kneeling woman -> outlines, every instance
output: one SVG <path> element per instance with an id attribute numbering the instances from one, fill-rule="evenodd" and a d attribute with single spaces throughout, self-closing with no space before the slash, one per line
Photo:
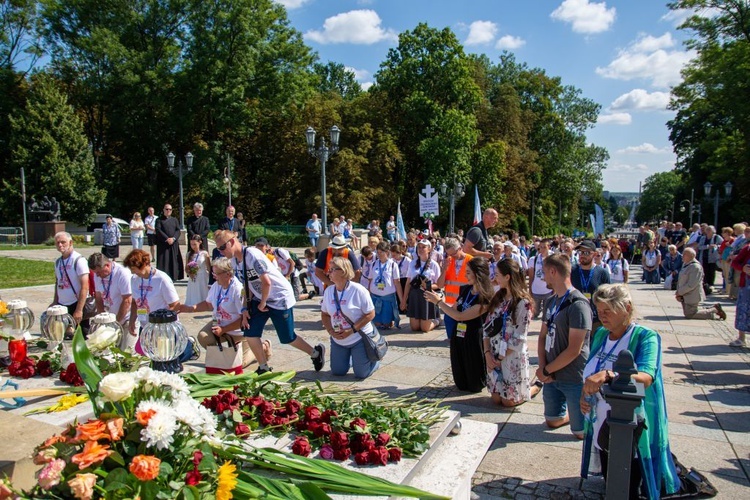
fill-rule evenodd
<path id="1" fill-rule="evenodd" d="M 341 257 L 334 257 L 329 268 L 329 279 L 335 284 L 326 288 L 321 305 L 321 317 L 323 325 L 331 337 L 330 363 L 332 375 L 343 376 L 352 368 L 356 378 L 363 379 L 369 377 L 379 366 L 379 362 L 372 362 L 368 358 L 362 338 L 358 332 L 368 333 L 372 331 L 372 321 L 375 316 L 375 309 L 369 293 L 361 284 L 351 281 L 355 275 L 349 260 Z"/>
<path id="2" fill-rule="evenodd" d="M 426 238 L 417 243 L 417 256 L 410 265 L 403 297 L 406 302 L 402 301 L 401 310 L 406 311 L 410 321 L 411 331 L 429 332 L 438 326 L 438 308 L 424 298 L 424 291 L 433 291 L 437 289 L 436 283 L 441 273 L 439 265 L 430 257 L 432 249 L 431 244 Z"/>
<path id="3" fill-rule="evenodd" d="M 582 413 L 586 416 L 584 429 L 585 437 L 582 461 L 582 477 L 586 478 L 589 473 L 603 472 L 606 480 L 607 453 L 609 434 L 606 424 L 610 407 L 600 392 L 602 385 L 612 381 L 615 376 L 612 365 L 622 350 L 628 350 L 632 353 L 638 372 L 631 378 L 645 386 L 645 399 L 635 411 L 646 427 L 636 429 L 637 441 L 632 460 L 630 483 L 630 497 L 656 499 L 662 495 L 675 493 L 681 486 L 669 445 L 667 411 L 660 363 L 661 355 L 661 339 L 655 331 L 636 324 L 632 299 L 627 286 L 623 284 L 607 284 L 598 288 L 592 298 L 603 326 L 593 334 L 589 358 L 584 370 L 584 385 L 580 404 Z"/>
<path id="4" fill-rule="evenodd" d="M 482 330 L 483 318 L 494 295 L 494 290 L 489 275 L 489 265 L 487 260 L 482 258 L 475 258 L 467 262 L 467 268 L 465 273 L 468 284 L 461 287 L 455 303 L 451 306 L 447 305 L 438 294 L 430 291 L 425 291 L 424 296 L 427 301 L 436 305 L 446 314 L 458 322 L 456 332 L 450 339 L 450 352 L 451 366 L 454 382 L 459 390 L 474 392 L 481 392 L 485 385 L 485 366 L 482 354 Z"/>
<path id="5" fill-rule="evenodd" d="M 403 302 L 403 290 L 401 286 L 399 267 L 389 256 L 390 246 L 389 242 L 380 242 L 377 246 L 377 258 L 371 269 L 371 279 L 369 286 L 376 312 L 375 323 L 378 328 L 387 330 L 394 326 L 400 329 L 399 302 Z"/>

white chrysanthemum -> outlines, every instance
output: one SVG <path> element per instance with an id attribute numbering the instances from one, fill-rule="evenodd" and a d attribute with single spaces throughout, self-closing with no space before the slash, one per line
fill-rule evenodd
<path id="1" fill-rule="evenodd" d="M 175 399 L 178 393 L 185 395 L 189 395 L 189 387 L 183 378 L 178 375 L 164 372 L 162 372 L 161 386 L 171 388 L 172 398 Z"/>
<path id="2" fill-rule="evenodd" d="M 148 367 L 141 367 L 135 374 L 136 382 L 141 384 L 145 392 L 150 392 L 161 385 L 161 380 L 159 376 L 159 372 L 155 371 Z"/>
<path id="3" fill-rule="evenodd" d="M 172 409 L 167 407 L 166 411 L 159 411 L 150 419 L 146 428 L 142 429 L 141 434 L 142 441 L 146 441 L 148 447 L 156 447 L 159 451 L 170 447 L 173 441 L 175 432 L 178 430 L 179 425 L 175 413 Z"/>
<path id="4" fill-rule="evenodd" d="M 207 408 L 199 404 L 197 408 L 197 413 L 200 417 L 203 422 L 201 433 L 206 436 L 214 436 L 217 431 L 217 419 L 215 415 Z"/>
<path id="5" fill-rule="evenodd" d="M 169 404 L 163 400 L 159 399 L 150 398 L 150 399 L 141 401 L 136 408 L 136 412 L 147 412 L 150 410 L 154 410 L 156 414 L 161 413 L 167 413 L 173 411 Z"/>

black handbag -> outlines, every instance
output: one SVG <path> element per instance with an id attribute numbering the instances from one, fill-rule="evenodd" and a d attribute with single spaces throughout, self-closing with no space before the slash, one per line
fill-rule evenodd
<path id="1" fill-rule="evenodd" d="M 381 335 L 377 327 L 371 322 L 372 330 L 370 333 L 366 333 L 361 330 L 357 331 L 362 339 L 368 359 L 372 362 L 381 361 L 386 355 L 388 348 L 388 343 L 384 336 Z M 339 311 L 344 318 L 353 328 L 355 323 L 346 316 L 341 309 L 337 292 L 334 286 L 333 295 Z"/>

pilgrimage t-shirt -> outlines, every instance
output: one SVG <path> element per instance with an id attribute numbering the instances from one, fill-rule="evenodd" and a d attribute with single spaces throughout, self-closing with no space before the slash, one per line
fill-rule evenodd
<path id="1" fill-rule="evenodd" d="M 573 288 L 562 303 L 562 297 L 554 296 L 548 300 L 549 305 L 544 318 L 548 322 L 553 312 L 558 311 L 554 319 L 554 328 L 548 327 L 548 337 L 553 329 L 551 348 L 546 350 L 547 365 L 555 359 L 569 346 L 569 329 L 577 329 L 586 330 L 582 348 L 578 357 L 562 369 L 554 372 L 555 381 L 569 383 L 583 383 L 583 371 L 589 355 L 589 341 L 592 325 L 592 313 L 588 302 L 580 291 Z"/>

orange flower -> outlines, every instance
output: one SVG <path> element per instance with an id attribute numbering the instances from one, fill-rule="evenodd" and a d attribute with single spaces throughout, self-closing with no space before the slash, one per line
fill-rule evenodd
<path id="1" fill-rule="evenodd" d="M 78 474 L 72 479 L 67 482 L 75 498 L 81 500 L 91 500 L 94 492 L 94 487 L 97 481 L 97 477 L 95 474 L 88 473 L 84 474 Z"/>
<path id="2" fill-rule="evenodd" d="M 147 481 L 155 479 L 158 476 L 160 467 L 160 459 L 153 456 L 141 455 L 136 455 L 133 459 L 129 467 L 130 472 L 141 481 Z"/>
<path id="3" fill-rule="evenodd" d="M 92 441 L 97 441 L 100 439 L 109 439 L 110 437 L 105 423 L 100 420 L 96 419 L 94 420 L 90 420 L 84 424 L 78 424 L 76 428 L 76 433 L 75 440 Z"/>
<path id="4" fill-rule="evenodd" d="M 147 426 L 152 416 L 153 416 L 157 413 L 154 409 L 150 409 L 146 411 L 136 412 L 136 419 L 139 424 L 143 426 Z"/>
<path id="5" fill-rule="evenodd" d="M 46 448 L 51 446 L 57 443 L 63 443 L 67 442 L 68 438 L 66 436 L 62 435 L 55 435 L 45 440 L 45 441 L 42 446 L 42 448 Z"/>
<path id="6" fill-rule="evenodd" d="M 82 452 L 73 456 L 71 461 L 79 466 L 79 469 L 84 469 L 105 459 L 114 452 L 109 449 L 109 445 L 100 445 L 97 441 L 91 440 L 86 442 Z"/>
<path id="7" fill-rule="evenodd" d="M 114 442 L 120 440 L 124 435 L 123 424 L 124 426 L 124 418 L 114 418 L 107 421 L 106 424 L 107 431 L 109 432 L 109 439 Z"/>

